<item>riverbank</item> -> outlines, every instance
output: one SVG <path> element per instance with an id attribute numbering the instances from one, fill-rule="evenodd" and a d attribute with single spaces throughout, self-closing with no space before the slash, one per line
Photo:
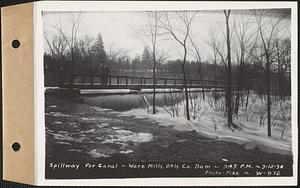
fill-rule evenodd
<path id="1" fill-rule="evenodd" d="M 221 141 L 203 136 L 195 131 L 182 131 L 173 129 L 171 126 L 161 126 L 153 120 L 141 118 L 136 118 L 132 116 L 120 116 L 120 113 L 115 111 L 69 101 L 67 102 L 59 99 L 47 98 L 45 107 L 46 111 L 46 158 L 47 162 L 60 160 L 77 161 L 105 160 L 138 161 L 186 161 L 217 162 L 227 161 L 232 162 L 285 162 L 289 163 L 293 160 L 291 156 L 266 153 L 261 151 L 257 148 L 253 150 L 246 150 L 243 146 L 233 143 Z"/>

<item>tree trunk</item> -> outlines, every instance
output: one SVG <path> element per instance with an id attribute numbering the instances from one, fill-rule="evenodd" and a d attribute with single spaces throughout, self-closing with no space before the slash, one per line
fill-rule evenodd
<path id="1" fill-rule="evenodd" d="M 188 89 L 186 76 L 185 69 L 185 65 L 186 64 L 182 63 L 182 69 L 184 80 L 185 95 L 186 105 L 186 112 L 187 120 L 190 120 L 189 109 L 189 104 Z"/>
<path id="2" fill-rule="evenodd" d="M 216 81 L 217 80 L 216 75 L 217 62 L 216 59 L 216 54 L 214 54 L 214 81 Z M 216 98 L 214 94 L 214 101 L 216 105 Z"/>
<path id="3" fill-rule="evenodd" d="M 226 23 L 227 39 L 227 58 L 228 62 L 227 71 L 227 122 L 229 127 L 231 127 L 232 123 L 232 96 L 231 79 L 231 56 L 230 39 L 229 21 L 229 17 L 230 11 L 226 14 L 228 15 L 225 14 L 226 19 Z"/>
<path id="4" fill-rule="evenodd" d="M 199 61 L 199 68 L 198 72 L 199 76 L 199 79 L 202 80 L 202 76 L 201 71 L 202 70 L 201 65 L 201 61 Z M 205 99 L 204 86 L 203 88 L 202 86 L 202 97 L 204 101 Z"/>
<path id="5" fill-rule="evenodd" d="M 268 127 L 268 136 L 271 137 L 271 108 L 270 91 L 270 67 L 269 60 L 269 56 L 267 53 L 267 59 L 266 57 L 267 64 L 266 62 L 267 76 L 266 74 L 267 80 L 266 82 L 267 86 L 267 111 Z"/>
<path id="6" fill-rule="evenodd" d="M 278 69 L 278 93 L 280 97 L 281 101 L 283 98 L 283 94 L 284 96 L 283 89 L 283 83 L 282 85 L 283 81 L 282 83 L 283 73 L 284 71 L 283 70 L 280 58 L 280 54 L 278 44 L 277 42 L 277 53 Z"/>
<path id="7" fill-rule="evenodd" d="M 240 67 L 239 68 L 238 85 L 237 92 L 236 101 L 235 108 L 234 110 L 237 115 L 238 115 L 239 108 L 240 104 L 240 98 L 243 97 L 242 92 L 242 82 L 243 68 L 244 64 L 243 63 L 243 57 L 241 57 Z"/>
<path id="8" fill-rule="evenodd" d="M 185 70 L 185 63 L 186 59 L 187 51 L 186 47 L 184 45 L 184 58 L 182 64 L 182 71 L 184 79 L 185 96 L 186 104 L 186 112 L 187 120 L 190 120 L 189 107 L 189 100 L 188 91 L 187 80 Z"/>
<path id="9" fill-rule="evenodd" d="M 73 86 L 74 79 L 73 78 L 73 71 L 74 61 L 73 63 L 74 59 L 74 56 L 73 58 L 74 54 L 73 48 L 71 48 L 71 60 L 69 70 L 69 86 Z"/>
<path id="10" fill-rule="evenodd" d="M 247 93 L 246 106 L 246 110 L 248 106 L 249 97 L 250 93 L 250 88 L 247 88 Z"/>
<path id="11" fill-rule="evenodd" d="M 234 108 L 234 113 L 238 115 L 239 108 L 240 102 L 240 91 L 238 87 L 237 94 Z"/>
<path id="12" fill-rule="evenodd" d="M 155 110 L 156 104 L 156 61 L 155 52 L 155 48 L 153 48 L 153 114 L 157 113 L 156 112 Z"/>

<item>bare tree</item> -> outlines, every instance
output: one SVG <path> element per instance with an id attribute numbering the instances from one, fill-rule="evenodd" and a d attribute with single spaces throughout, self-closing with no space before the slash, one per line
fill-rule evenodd
<path id="1" fill-rule="evenodd" d="M 164 18 L 162 22 L 162 26 L 173 38 L 176 41 L 182 46 L 183 52 L 184 52 L 181 66 L 184 79 L 185 96 L 186 106 L 186 116 L 188 120 L 190 120 L 189 107 L 189 101 L 188 90 L 186 73 L 185 69 L 185 65 L 188 52 L 187 47 L 187 41 L 191 28 L 192 21 L 198 12 L 197 11 L 193 12 L 192 12 L 191 16 L 187 11 L 176 11 L 175 14 L 176 18 L 180 20 L 183 25 L 179 26 L 185 28 L 183 29 L 174 28 L 173 23 L 171 23 L 170 17 L 168 12 L 164 12 Z"/>
<path id="2" fill-rule="evenodd" d="M 92 57 L 91 50 L 93 39 L 87 35 L 82 39 L 79 39 L 79 45 L 78 45 L 80 52 L 81 55 L 83 60 L 82 65 L 83 65 L 82 70 L 84 70 L 88 72 L 90 72 L 92 68 Z"/>
<path id="3" fill-rule="evenodd" d="M 108 54 L 107 57 L 110 61 L 117 61 L 118 55 L 119 57 L 121 53 L 122 54 L 123 51 L 124 53 L 124 50 L 119 48 L 120 49 L 114 48 L 114 46 L 112 43 L 111 45 L 107 54 Z M 126 55 L 128 52 L 129 51 L 126 51 Z"/>
<path id="4" fill-rule="evenodd" d="M 162 13 L 157 11 L 150 11 L 146 12 L 146 25 L 141 28 L 137 31 L 137 34 L 141 36 L 140 38 L 143 43 L 147 47 L 151 54 L 153 77 L 153 108 L 152 113 L 154 114 L 156 113 L 155 109 L 156 105 L 156 80 L 157 64 L 161 61 L 166 57 L 167 53 L 163 51 L 160 52 L 158 49 L 159 43 L 165 40 L 166 40 L 165 36 L 167 33 L 161 28 Z"/>
<path id="5" fill-rule="evenodd" d="M 123 74 L 123 71 L 130 68 L 130 62 L 129 64 L 130 59 L 129 54 L 130 51 L 126 49 L 120 48 L 115 47 L 112 43 L 107 52 L 107 60 L 110 67 L 112 71 L 117 71 L 114 73 L 119 74 Z"/>
<path id="6" fill-rule="evenodd" d="M 278 31 L 277 28 L 282 20 L 284 19 L 286 15 L 284 14 L 277 16 L 271 15 L 272 11 L 273 10 L 256 10 L 255 9 L 254 14 L 256 20 L 258 31 L 262 44 L 262 46 L 264 51 L 265 63 L 266 75 L 267 97 L 267 108 L 268 130 L 268 136 L 271 137 L 271 108 L 270 89 L 271 91 L 270 84 L 270 68 L 271 64 L 272 46 L 272 42 L 274 38 L 274 37 Z M 267 19 L 267 21 L 264 20 Z"/>
<path id="7" fill-rule="evenodd" d="M 245 85 L 247 78 L 248 80 L 246 73 L 248 73 L 244 70 L 251 53 L 255 46 L 256 38 L 255 40 L 255 35 L 251 34 L 250 26 L 252 20 L 248 13 L 246 11 L 244 12 L 235 18 L 234 23 L 233 30 L 234 36 L 235 36 L 233 40 L 234 44 L 235 56 L 237 64 L 238 71 L 237 84 L 237 93 L 235 101 L 234 111 L 237 115 L 238 118 L 238 113 L 243 89 Z M 247 100 L 249 96 L 249 86 L 247 87 L 248 91 Z"/>
<path id="8" fill-rule="evenodd" d="M 189 39 L 191 43 L 191 45 L 193 49 L 191 50 L 192 56 L 194 56 L 199 66 L 198 71 L 198 75 L 200 80 L 202 79 L 202 75 L 201 70 L 202 72 L 201 64 L 202 66 L 201 50 L 200 48 L 193 39 L 193 38 L 190 33 L 189 38 Z M 202 88 L 202 95 L 204 101 L 205 99 L 204 88 Z"/>
<path id="9" fill-rule="evenodd" d="M 66 44 L 64 40 L 61 35 L 56 35 L 51 39 L 50 40 L 48 36 L 45 36 L 46 41 L 53 57 L 58 58 L 62 57 L 64 55 L 66 47 Z"/>
<path id="10" fill-rule="evenodd" d="M 275 71 L 277 71 L 278 79 L 278 93 L 280 97 L 281 100 L 283 100 L 286 95 L 290 93 L 285 91 L 289 91 L 290 83 L 287 79 L 286 81 L 286 76 L 285 76 L 288 72 L 290 68 L 290 63 L 291 59 L 290 54 L 291 56 L 291 48 L 290 39 L 288 38 L 281 39 L 277 38 L 274 41 L 275 53 L 276 58 L 275 56 L 276 63 L 274 66 Z"/>
<path id="11" fill-rule="evenodd" d="M 219 30 L 215 30 L 213 27 L 209 27 L 209 31 L 210 35 L 209 40 L 206 41 L 206 42 L 211 48 L 213 53 L 212 54 L 213 61 L 214 67 L 213 72 L 214 70 L 213 77 L 215 81 L 217 80 L 216 73 L 217 75 L 216 71 L 218 62 L 217 63 L 218 51 L 219 51 L 218 48 L 218 41 L 217 43 L 218 37 L 218 33 L 217 31 Z"/>
<path id="12" fill-rule="evenodd" d="M 73 76 L 74 60 L 74 48 L 77 42 L 77 36 L 81 20 L 82 20 L 82 14 L 81 12 L 77 13 L 73 12 L 72 13 L 68 13 L 66 16 L 66 20 L 67 20 L 69 24 L 62 24 L 62 19 L 61 17 L 57 23 L 55 23 L 53 22 L 48 20 L 47 24 L 49 25 L 60 34 L 65 41 L 70 51 L 71 57 L 71 62 L 69 68 L 69 85 L 72 85 L 74 80 Z M 65 26 L 68 25 L 69 27 Z"/>
<path id="13" fill-rule="evenodd" d="M 94 39 L 90 37 L 87 35 L 85 35 L 85 37 L 81 39 L 79 39 L 79 48 L 82 55 L 87 56 L 88 56 L 91 50 L 92 44 Z"/>
<path id="14" fill-rule="evenodd" d="M 209 27 L 209 31 L 210 35 L 209 40 L 206 41 L 206 43 L 211 47 L 213 54 L 212 52 L 214 67 L 214 79 L 215 81 L 220 79 L 220 75 L 217 73 L 221 73 L 222 80 L 227 80 L 226 74 L 227 70 L 227 59 L 225 49 L 225 45 L 224 41 L 225 41 L 221 34 L 225 34 L 219 32 L 223 30 L 219 27 Z M 227 111 L 227 96 L 226 98 L 227 89 L 225 89 L 225 99 L 226 104 L 224 109 Z M 218 99 L 217 95 L 213 95 L 215 100 L 215 106 L 216 104 Z M 224 68 L 219 68 L 222 67 Z"/>
<path id="15" fill-rule="evenodd" d="M 227 102 L 227 123 L 230 128 L 233 123 L 232 122 L 232 89 L 231 66 L 231 55 L 230 36 L 230 30 L 229 21 L 231 10 L 224 10 L 225 19 L 226 27 L 226 34 L 227 52 L 227 90 L 226 94 Z"/>
<path id="16" fill-rule="evenodd" d="M 217 56 L 219 57 L 219 61 L 223 64 L 224 70 L 223 74 L 226 81 L 225 95 L 227 118 L 228 127 L 232 127 L 230 126 L 235 124 L 232 123 L 232 85 L 231 80 L 232 82 L 231 73 L 231 37 L 229 20 L 231 11 L 229 10 L 224 10 L 225 20 L 225 29 L 224 38 L 215 30 L 209 29 L 211 30 L 210 35 L 210 41 L 208 42 L 211 47 L 212 47 L 215 61 L 215 66 L 217 63 Z M 223 42 L 225 41 L 226 43 Z"/>
<path id="17" fill-rule="evenodd" d="M 62 86 L 64 82 L 64 75 L 65 63 L 64 59 L 66 48 L 66 43 L 60 34 L 52 36 L 51 40 L 47 35 L 47 33 L 45 33 L 45 38 L 49 48 L 52 56 L 54 59 L 56 63 L 54 66 L 53 78 L 57 78 L 57 79 L 59 86 Z"/>

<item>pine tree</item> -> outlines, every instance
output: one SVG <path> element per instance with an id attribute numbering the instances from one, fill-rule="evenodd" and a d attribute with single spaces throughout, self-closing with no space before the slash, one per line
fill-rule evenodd
<path id="1" fill-rule="evenodd" d="M 140 70 L 144 67 L 141 67 L 141 63 L 140 56 L 137 55 L 132 61 L 132 65 L 131 66 L 133 70 L 133 71 L 135 75 L 135 72 Z"/>
<path id="2" fill-rule="evenodd" d="M 142 55 L 141 59 L 142 67 L 144 70 L 147 70 L 152 68 L 152 59 L 151 54 L 148 47 L 145 47 L 143 52 Z"/>
<path id="3" fill-rule="evenodd" d="M 104 49 L 104 44 L 103 42 L 101 33 L 98 33 L 98 34 L 94 42 L 94 43 L 91 48 L 92 62 L 94 68 L 99 68 L 103 66 L 107 63 L 107 58 L 106 53 Z"/>

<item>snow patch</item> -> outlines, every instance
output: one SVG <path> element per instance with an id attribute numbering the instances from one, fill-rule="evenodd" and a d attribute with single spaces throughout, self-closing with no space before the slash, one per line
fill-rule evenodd
<path id="1" fill-rule="evenodd" d="M 73 145 L 67 142 L 56 142 L 56 144 L 69 145 Z"/>
<path id="2" fill-rule="evenodd" d="M 114 111 L 111 109 L 107 108 L 93 107 L 89 107 L 97 111 L 98 112 L 105 112 Z"/>
<path id="3" fill-rule="evenodd" d="M 145 113 L 143 109 L 133 109 L 133 110 L 125 112 L 120 113 L 119 116 L 134 116 L 135 118 L 142 119 L 150 119 L 151 121 L 158 122 L 159 124 L 159 125 L 168 127 L 170 126 L 174 128 L 175 130 L 184 131 L 192 131 L 196 129 L 193 123 L 185 120 L 184 118 L 169 118 L 171 117 L 167 114 L 159 113 L 154 115 L 152 114 Z"/>
<path id="4" fill-rule="evenodd" d="M 51 112 L 49 113 L 44 113 L 47 115 L 51 115 L 57 117 L 70 117 L 70 115 L 59 113 L 61 112 Z"/>
<path id="5" fill-rule="evenodd" d="M 82 150 L 76 149 L 70 149 L 67 151 L 74 152 L 82 152 Z"/>
<path id="6" fill-rule="evenodd" d="M 61 124 L 63 122 L 57 121 L 53 121 L 53 124 Z"/>
<path id="7" fill-rule="evenodd" d="M 127 154 L 132 153 L 134 151 L 132 150 L 127 150 L 125 151 L 121 151 L 118 153 Z"/>
<path id="8" fill-rule="evenodd" d="M 118 134 L 117 139 L 122 142 L 126 142 L 130 141 L 135 143 L 139 143 L 148 142 L 152 140 L 153 136 L 151 134 L 147 133 L 135 133 L 131 135 L 123 135 L 125 136 L 119 135 Z"/>
<path id="9" fill-rule="evenodd" d="M 95 125 L 99 128 L 103 128 L 108 126 L 110 124 L 108 123 L 102 123 L 97 125 Z"/>
<path id="10" fill-rule="evenodd" d="M 89 129 L 91 130 L 83 131 L 85 133 L 91 133 L 97 131 L 94 129 Z"/>
<path id="11" fill-rule="evenodd" d="M 97 151 L 99 150 L 96 149 L 94 149 L 89 152 L 88 153 L 90 156 L 91 154 L 91 157 L 96 158 L 105 157 L 103 158 L 110 157 L 110 155 L 103 153 Z"/>
<path id="12" fill-rule="evenodd" d="M 98 119 L 94 118 L 90 118 L 82 117 L 81 119 L 85 121 L 94 121 Z"/>
<path id="13" fill-rule="evenodd" d="M 259 98 L 253 94 L 250 95 L 248 110 L 242 105 L 238 117 L 234 116 L 234 123 L 240 127 L 240 129 L 228 129 L 227 124 L 227 119 L 222 110 L 216 111 L 212 109 L 207 99 L 210 94 L 206 92 L 206 100 L 203 101 L 200 96 L 197 100 L 200 100 L 198 108 L 195 112 L 191 112 L 191 121 L 186 120 L 184 112 L 184 105 L 182 102 L 178 104 L 179 106 L 179 117 L 171 117 L 165 108 L 158 107 L 157 114 L 153 114 L 147 113 L 147 109 L 141 108 L 119 113 L 119 116 L 132 116 L 136 118 L 148 119 L 157 123 L 161 126 L 171 127 L 176 130 L 183 131 L 191 131 L 195 130 L 199 134 L 211 138 L 223 141 L 236 143 L 242 145 L 248 150 L 258 149 L 265 152 L 292 155 L 291 133 L 290 110 L 290 101 L 286 101 L 281 103 L 272 103 L 272 119 L 275 120 L 272 129 L 272 136 L 270 139 L 267 135 L 267 128 L 266 121 L 260 121 L 261 110 L 264 110 L 263 98 Z M 285 118 L 285 124 L 280 120 Z M 196 114 L 201 114 L 201 116 L 196 116 L 192 118 Z M 283 111 L 280 117 L 280 110 L 284 110 Z"/>

